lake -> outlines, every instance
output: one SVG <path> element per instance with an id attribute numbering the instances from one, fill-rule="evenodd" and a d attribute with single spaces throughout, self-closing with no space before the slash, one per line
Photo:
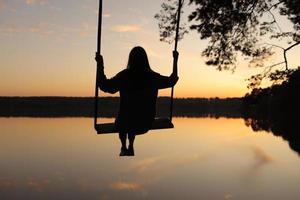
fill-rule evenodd
<path id="1" fill-rule="evenodd" d="M 137 136 L 135 144 L 135 157 L 119 157 L 120 145 L 118 135 L 97 135 L 93 128 L 93 118 L 54 118 L 50 119 L 26 118 L 0 118 L 0 200 L 12 199 L 41 200 L 53 199 L 57 200 L 74 199 L 104 200 L 117 199 L 178 199 L 233 200 L 237 199 L 246 200 L 296 200 L 300 199 L 300 159 L 299 154 L 291 149 L 287 141 L 264 131 L 254 132 L 251 128 L 246 126 L 243 119 L 209 118 L 174 118 L 175 129 L 158 131 L 152 131 L 145 135 Z"/>

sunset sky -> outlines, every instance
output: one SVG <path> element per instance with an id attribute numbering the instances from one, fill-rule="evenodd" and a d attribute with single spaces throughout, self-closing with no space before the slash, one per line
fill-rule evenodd
<path id="1" fill-rule="evenodd" d="M 96 65 L 94 58 L 96 47 L 97 19 L 98 0 L 0 0 L 0 96 L 93 96 L 94 92 Z M 125 68 L 130 50 L 136 45 L 143 46 L 149 55 L 150 64 L 154 70 L 164 75 L 169 75 L 172 68 L 172 52 L 173 46 L 159 41 L 158 27 L 154 15 L 159 11 L 162 0 L 150 0 L 146 1 L 136 0 L 104 0 L 103 27 L 103 43 L 102 52 L 105 62 L 105 71 L 109 78 L 124 68 Z M 206 42 L 200 40 L 197 33 L 191 32 L 179 45 L 180 56 L 179 61 L 179 72 L 180 80 L 176 88 L 175 97 L 239 97 L 244 95 L 247 91 L 245 79 L 261 70 L 249 68 L 246 62 L 240 62 L 235 73 L 228 71 L 220 72 L 210 66 L 206 66 L 204 60 L 201 56 L 201 51 L 205 48 Z M 290 65 L 296 67 L 300 48 L 296 47 L 288 53 Z M 268 62 L 272 64 L 282 60 L 281 54 L 277 54 Z M 170 90 L 164 90 L 161 94 L 168 95 Z M 282 20 L 283 27 L 288 26 L 287 21 Z"/>

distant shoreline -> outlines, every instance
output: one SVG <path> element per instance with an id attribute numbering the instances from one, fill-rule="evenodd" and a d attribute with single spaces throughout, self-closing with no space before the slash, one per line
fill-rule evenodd
<path id="1" fill-rule="evenodd" d="M 93 117 L 94 113 L 94 97 L 0 97 L 0 117 Z M 227 98 L 223 99 L 219 98 L 176 98 L 174 101 L 174 110 L 173 112 L 175 117 L 213 117 L 217 118 L 220 117 L 237 118 L 241 117 L 241 98 Z M 119 104 L 119 97 L 103 97 L 99 99 L 99 108 L 98 112 L 100 117 L 114 117 L 117 115 Z M 157 116 L 168 116 L 169 112 L 169 106 L 170 98 L 166 97 L 159 97 L 157 101 Z"/>

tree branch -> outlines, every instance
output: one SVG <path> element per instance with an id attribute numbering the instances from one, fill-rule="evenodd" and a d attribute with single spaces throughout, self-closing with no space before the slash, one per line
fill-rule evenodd
<path id="1" fill-rule="evenodd" d="M 280 32 L 283 33 L 283 32 L 276 19 L 273 13 L 269 10 L 268 11 L 271 16 L 272 16 L 273 20 L 273 21 L 277 26 Z"/>
<path id="2" fill-rule="evenodd" d="M 266 10 L 264 10 L 264 9 L 263 7 L 260 11 L 259 9 L 259 13 L 263 11 L 266 11 L 267 11 L 267 12 L 271 10 L 275 7 L 282 3 L 284 3 L 284 1 L 280 1 L 272 5 Z"/>
<path id="3" fill-rule="evenodd" d="M 275 47 L 280 48 L 280 49 L 285 50 L 284 48 L 278 45 L 267 43 L 263 43 L 263 44 Z"/>
<path id="4" fill-rule="evenodd" d="M 285 49 L 287 51 L 296 46 L 300 44 L 300 40 L 299 42 L 297 42 L 289 47 Z"/>
<path id="5" fill-rule="evenodd" d="M 272 10 L 273 8 L 284 2 L 285 1 L 280 1 L 274 4 L 269 7 L 268 11 Z"/>
<path id="6" fill-rule="evenodd" d="M 279 65 L 286 63 L 284 61 L 279 63 L 277 63 L 269 66 L 266 68 L 272 68 Z"/>
<path id="7" fill-rule="evenodd" d="M 285 49 L 284 48 L 284 53 L 285 65 L 287 71 L 288 69 L 288 64 L 287 55 L 287 51 L 288 51 L 294 47 L 300 44 L 300 41 L 296 43 Z"/>

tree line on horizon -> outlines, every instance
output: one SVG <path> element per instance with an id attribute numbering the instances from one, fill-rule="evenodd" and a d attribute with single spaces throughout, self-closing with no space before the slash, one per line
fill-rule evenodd
<path id="1" fill-rule="evenodd" d="M 94 113 L 94 97 L 0 97 L 0 116 L 5 117 L 93 117 Z M 241 102 L 241 98 L 228 98 L 224 99 L 216 98 L 176 98 L 174 101 L 174 117 L 231 117 L 236 118 L 241 116 L 240 112 Z M 99 99 L 99 108 L 98 112 L 100 117 L 116 117 L 117 115 L 119 104 L 119 97 L 103 97 Z M 157 116 L 163 117 L 164 116 L 168 116 L 170 107 L 170 97 L 159 97 L 157 100 Z"/>

